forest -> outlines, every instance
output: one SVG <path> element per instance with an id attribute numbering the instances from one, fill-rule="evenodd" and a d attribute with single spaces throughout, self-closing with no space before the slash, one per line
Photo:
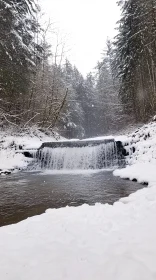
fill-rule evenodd
<path id="1" fill-rule="evenodd" d="M 0 105 L 0 124 L 1 128 L 12 126 L 16 129 L 20 128 L 24 129 L 34 125 L 43 130 L 54 130 L 68 138 L 81 138 L 113 133 L 125 128 L 129 125 L 146 122 L 155 114 L 156 108 L 156 7 L 156 0 L 124 0 L 118 1 L 121 11 L 121 18 L 116 26 L 117 30 L 116 37 L 106 42 L 103 53 L 99 62 L 95 65 L 95 69 L 84 77 L 79 71 L 76 66 L 71 63 L 63 50 L 63 44 L 61 48 L 57 46 L 55 52 L 52 51 L 53 41 L 46 40 L 49 26 L 43 27 L 39 21 L 40 8 L 35 0 L 0 0 Z"/>

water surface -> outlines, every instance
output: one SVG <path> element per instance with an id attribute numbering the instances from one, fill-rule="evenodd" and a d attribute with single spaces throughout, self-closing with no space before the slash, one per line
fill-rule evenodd
<path id="1" fill-rule="evenodd" d="M 99 172 L 94 172 L 78 174 L 77 173 L 71 174 L 60 174 L 59 172 L 52 174 L 49 172 L 44 173 L 38 172 L 24 172 L 0 178 L 0 226 L 16 223 L 31 216 L 37 215 L 45 212 L 49 208 L 58 208 L 67 206 L 79 206 L 85 203 L 92 205 L 96 203 L 107 203 L 111 204 L 123 197 L 125 197 L 143 187 L 143 186 L 135 182 L 127 181 L 113 176 L 112 171 L 101 171 Z"/>

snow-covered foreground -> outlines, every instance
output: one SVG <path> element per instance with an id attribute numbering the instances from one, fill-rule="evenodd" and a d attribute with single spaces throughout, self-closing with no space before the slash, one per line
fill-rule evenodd
<path id="1" fill-rule="evenodd" d="M 101 280 L 105 279 L 110 280 L 152 280 L 156 279 L 156 213 L 156 188 L 144 189 L 119 202 L 115 203 L 114 206 L 97 204 L 96 206 L 91 206 L 85 205 L 75 208 L 69 207 L 56 210 L 48 210 L 45 214 L 28 219 L 16 225 L 0 228 L 0 277 L 4 280 L 26 280 L 30 279 L 41 280 L 45 279 L 48 280 L 80 280 Z"/>

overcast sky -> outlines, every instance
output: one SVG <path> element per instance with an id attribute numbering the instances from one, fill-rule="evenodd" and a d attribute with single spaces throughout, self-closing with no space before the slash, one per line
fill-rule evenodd
<path id="1" fill-rule="evenodd" d="M 62 34 L 67 34 L 66 38 L 67 49 L 71 49 L 67 54 L 72 63 L 76 65 L 80 71 L 84 75 L 92 70 L 95 66 L 97 61 L 100 59 L 102 51 L 104 48 L 107 37 L 113 37 L 115 34 L 115 25 L 120 16 L 119 9 L 116 4 L 116 0 L 39 0 L 42 10 L 45 14 L 47 19 L 50 18 L 52 22 L 55 22 L 55 26 L 58 27 Z"/>

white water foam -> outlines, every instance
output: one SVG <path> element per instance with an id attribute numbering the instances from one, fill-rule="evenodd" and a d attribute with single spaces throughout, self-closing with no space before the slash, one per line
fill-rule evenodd
<path id="1" fill-rule="evenodd" d="M 58 170 L 46 170 L 48 169 L 43 170 L 39 173 L 37 174 L 42 176 L 53 175 L 73 175 L 77 176 L 75 175 L 92 176 L 90 175 L 102 172 L 112 172 L 118 167 L 116 166 L 117 167 L 106 169 L 98 169 L 92 170 L 94 169 L 82 170 L 62 170 L 64 169 Z"/>
<path id="2" fill-rule="evenodd" d="M 99 146 L 76 147 L 68 148 L 70 147 L 56 148 L 48 148 L 46 147 L 40 150 L 39 155 L 38 165 L 41 169 L 56 170 L 86 170 L 109 169 L 117 165 L 118 160 L 117 155 L 117 150 L 115 142 L 110 142 L 110 143 L 98 145 Z"/>

